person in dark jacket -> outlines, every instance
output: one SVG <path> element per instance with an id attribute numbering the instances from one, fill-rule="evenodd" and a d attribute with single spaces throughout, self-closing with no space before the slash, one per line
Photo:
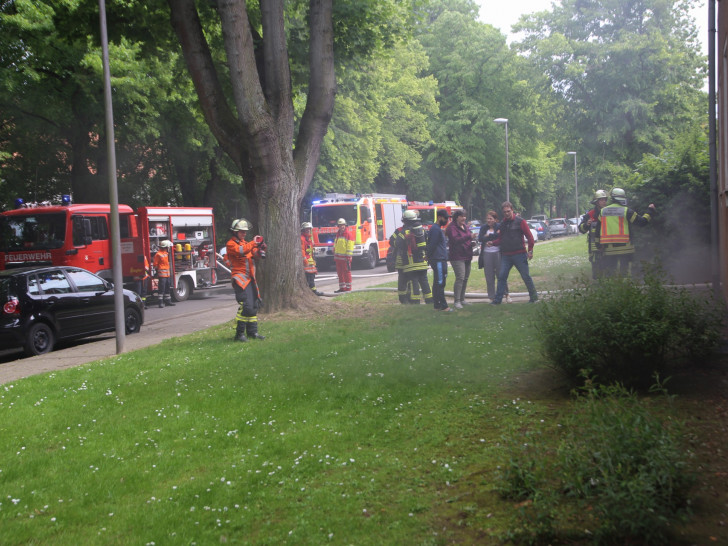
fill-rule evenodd
<path id="1" fill-rule="evenodd" d="M 447 312 L 453 311 L 448 305 L 445 295 L 445 288 L 448 268 L 447 261 L 448 257 L 446 239 L 442 228 L 448 224 L 448 212 L 444 208 L 437 211 L 437 223 L 433 224 L 430 229 L 427 242 L 426 251 L 428 262 L 433 271 L 433 284 L 432 291 L 435 310 L 441 310 Z"/>
<path id="2" fill-rule="evenodd" d="M 445 231 L 449 246 L 449 260 L 455 274 L 454 290 L 455 309 L 462 309 L 464 305 L 469 304 L 464 299 L 470 272 L 473 253 L 472 243 L 474 236 L 466 222 L 467 218 L 465 212 L 461 210 L 458 210 L 453 213 L 453 220 L 447 227 Z"/>
<path id="3" fill-rule="evenodd" d="M 507 201 L 502 204 L 504 219 L 501 224 L 498 238 L 487 243 L 488 246 L 501 246 L 501 266 L 498 277 L 497 289 L 495 297 L 491 304 L 497 305 L 501 304 L 506 288 L 507 279 L 511 269 L 515 266 L 522 278 L 529 293 L 530 303 L 534 303 L 539 299 L 532 279 L 529 272 L 528 261 L 533 258 L 534 239 L 527 222 L 513 212 L 512 204 Z M 524 238 L 527 244 L 527 250 L 524 242 Z"/>

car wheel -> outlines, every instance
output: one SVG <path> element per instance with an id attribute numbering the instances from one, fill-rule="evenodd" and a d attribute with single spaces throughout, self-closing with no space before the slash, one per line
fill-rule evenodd
<path id="1" fill-rule="evenodd" d="M 181 277 L 178 282 L 175 290 L 173 290 L 172 294 L 174 297 L 175 301 L 181 302 L 182 301 L 186 301 L 192 293 L 192 285 L 191 280 L 187 277 Z"/>
<path id="2" fill-rule="evenodd" d="M 28 355 L 38 355 L 45 354 L 53 350 L 54 343 L 54 334 L 50 326 L 44 323 L 35 323 L 29 330 L 26 339 L 25 350 Z"/>
<path id="3" fill-rule="evenodd" d="M 370 245 L 367 255 L 367 257 L 364 264 L 367 269 L 372 269 L 376 267 L 379 261 L 378 256 L 378 250 L 376 245 Z"/>
<path id="4" fill-rule="evenodd" d="M 125 326 L 126 334 L 134 334 L 139 332 L 141 327 L 141 316 L 139 312 L 135 309 L 130 307 L 126 309 L 125 314 Z"/>

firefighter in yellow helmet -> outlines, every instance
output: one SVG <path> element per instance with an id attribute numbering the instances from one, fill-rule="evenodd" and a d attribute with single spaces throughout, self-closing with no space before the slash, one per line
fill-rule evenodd
<path id="1" fill-rule="evenodd" d="M 317 266 L 314 257 L 314 246 L 312 238 L 312 231 L 313 225 L 309 222 L 305 222 L 301 224 L 301 249 L 303 260 L 304 271 L 307 283 L 309 287 L 316 296 L 323 296 L 324 294 L 316 289 L 315 282 L 315 277 L 317 273 Z"/>
<path id="2" fill-rule="evenodd" d="M 339 218 L 337 222 L 338 229 L 334 241 L 334 258 L 339 284 L 339 289 L 334 292 L 344 292 L 352 291 L 352 280 L 351 269 L 354 245 L 354 239 L 352 234 L 347 227 L 347 221 L 343 218 Z"/>
<path id="3" fill-rule="evenodd" d="M 236 330 L 235 341 L 245 342 L 250 338 L 262 340 L 266 338 L 258 333 L 258 324 L 257 311 L 262 305 L 262 301 L 255 275 L 256 262 L 265 255 L 266 246 L 262 237 L 258 236 L 251 241 L 246 241 L 246 236 L 251 227 L 251 223 L 244 219 L 233 220 L 230 230 L 233 235 L 226 245 L 227 256 L 231 264 L 232 285 L 235 291 L 236 301 L 240 304 L 236 317 Z"/>
<path id="4" fill-rule="evenodd" d="M 600 273 L 607 276 L 615 273 L 628 274 L 628 270 L 633 261 L 635 249 L 631 239 L 630 225 L 634 224 L 641 227 L 646 226 L 657 213 L 655 205 L 651 203 L 648 207 L 649 212 L 642 215 L 627 207 L 627 201 L 625 191 L 620 188 L 613 188 L 610 193 L 610 204 L 601 209 L 599 217 L 600 224 L 599 241 L 602 251 Z M 637 267 L 632 265 L 633 270 Z"/>

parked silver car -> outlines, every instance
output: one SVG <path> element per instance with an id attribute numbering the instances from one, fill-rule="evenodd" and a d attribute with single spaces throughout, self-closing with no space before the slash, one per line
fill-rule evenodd
<path id="1" fill-rule="evenodd" d="M 566 218 L 554 218 L 549 221 L 549 226 L 552 236 L 557 237 L 555 236 L 569 235 L 569 229 Z"/>

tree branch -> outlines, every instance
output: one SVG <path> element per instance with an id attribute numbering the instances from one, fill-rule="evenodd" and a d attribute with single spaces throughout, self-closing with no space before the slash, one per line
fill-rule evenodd
<path id="1" fill-rule="evenodd" d="M 302 117 L 294 151 L 294 161 L 297 177 L 302 185 L 302 194 L 307 189 L 312 179 L 319 159 L 322 140 L 332 116 L 336 89 L 333 46 L 332 0 L 310 0 L 310 43 L 309 62 L 310 68 L 308 101 Z"/>
<path id="2" fill-rule="evenodd" d="M 241 126 L 228 106 L 223 92 L 201 24 L 194 0 L 168 0 L 171 13 L 171 23 L 180 41 L 185 60 L 196 90 L 205 119 L 215 137 L 225 151 L 237 164 L 243 174 L 246 172 L 247 160 L 241 154 L 242 150 L 238 143 L 241 136 Z"/>

